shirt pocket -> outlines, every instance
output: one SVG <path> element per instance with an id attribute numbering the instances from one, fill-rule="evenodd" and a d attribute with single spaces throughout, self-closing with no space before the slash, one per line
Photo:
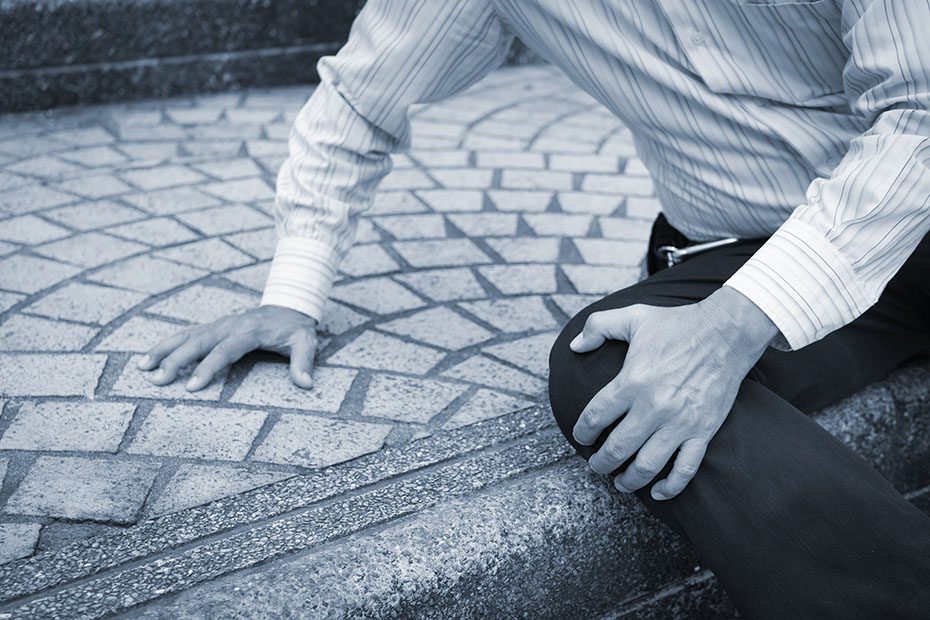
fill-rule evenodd
<path id="1" fill-rule="evenodd" d="M 842 37 L 841 10 L 836 0 L 813 0 L 788 2 L 777 0 L 727 0 L 706 3 L 718 31 L 717 46 L 720 56 L 717 60 L 718 69 L 707 83 L 717 93 L 758 97 L 792 105 L 831 106 L 837 103 L 837 94 L 843 91 L 843 70 L 848 54 Z M 727 28 L 720 28 L 720 24 L 729 24 Z"/>

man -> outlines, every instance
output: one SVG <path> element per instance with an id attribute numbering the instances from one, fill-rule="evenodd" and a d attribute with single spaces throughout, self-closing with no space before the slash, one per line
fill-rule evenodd
<path id="1" fill-rule="evenodd" d="M 261 308 L 174 336 L 156 346 L 142 364 L 160 385 L 174 381 L 181 367 L 202 358 L 187 387 L 200 390 L 221 369 L 256 347 L 289 355 L 292 381 L 309 389 L 317 323 L 339 260 L 352 242 L 356 219 L 390 167 L 389 154 L 408 145 L 407 106 L 449 97 L 499 66 L 514 32 L 625 121 L 655 182 L 665 216 L 655 223 L 649 251 L 735 237 L 670 267 L 682 253 L 672 250 L 667 264 L 652 258 L 651 277 L 590 306 L 569 323 L 550 354 L 550 395 L 554 413 L 569 440 L 600 474 L 614 474 L 617 489 L 636 493 L 655 513 L 693 542 L 745 616 L 760 618 L 930 617 L 930 520 L 912 506 L 873 469 L 803 415 L 854 392 L 914 355 L 930 350 L 930 154 L 930 4 L 927 0 L 581 0 L 371 0 L 358 17 L 346 47 L 319 65 L 321 84 L 295 122 L 288 159 L 278 177 L 279 241 Z"/>

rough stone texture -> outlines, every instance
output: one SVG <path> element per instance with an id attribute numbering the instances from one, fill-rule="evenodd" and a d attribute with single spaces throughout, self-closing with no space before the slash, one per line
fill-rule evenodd
<path id="1" fill-rule="evenodd" d="M 273 472 L 251 471 L 245 468 L 194 464 L 183 464 L 171 479 L 152 508 L 152 514 L 159 515 L 201 505 L 225 497 L 238 494 L 288 478 L 292 474 Z"/>
<path id="2" fill-rule="evenodd" d="M 135 438 L 127 448 L 127 452 L 132 453 L 216 460 L 240 460 L 245 457 L 266 416 L 263 412 L 188 406 L 184 405 L 166 406 L 159 405 L 154 408 L 145 419 Z"/>
<path id="3" fill-rule="evenodd" d="M 39 457 L 29 470 L 21 484 L 8 501 L 4 511 L 9 514 L 30 515 L 46 515 L 68 519 L 91 520 L 114 522 L 132 522 L 140 509 L 158 468 L 148 463 L 123 461 L 110 461 L 70 457 Z"/>
<path id="4" fill-rule="evenodd" d="M 36 547 L 41 526 L 37 523 L 0 523 L 0 563 L 8 562 L 23 557 L 31 555 Z"/>
<path id="5" fill-rule="evenodd" d="M 89 451 L 116 452 L 136 408 L 133 404 L 81 402 L 50 402 L 40 403 L 28 402 L 22 405 L 12 422 L 0 439 L 0 449 L 50 451 Z"/>
<path id="6" fill-rule="evenodd" d="M 311 416 L 295 415 L 284 415 L 275 425 L 268 436 L 255 452 L 254 458 L 259 461 L 315 467 L 323 467 L 355 458 L 379 449 L 391 426 L 357 422 L 328 420 Z"/>
<path id="7" fill-rule="evenodd" d="M 54 355 L 30 354 L 17 355 L 9 354 L 0 354 L 0 396 L 92 396 L 107 358 L 102 355 L 80 354 Z"/>

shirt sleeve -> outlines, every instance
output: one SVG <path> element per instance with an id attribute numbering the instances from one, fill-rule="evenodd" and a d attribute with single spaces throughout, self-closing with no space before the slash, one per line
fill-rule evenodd
<path id="1" fill-rule="evenodd" d="M 815 179 L 808 188 L 805 201 L 748 262 L 724 284 L 740 291 L 764 311 L 780 330 L 783 341 L 774 343 L 777 348 L 797 350 L 854 320 L 872 306 L 930 228 L 930 35 L 930 3 L 893 0 L 846 0 L 843 9 L 844 38 L 850 53 L 844 72 L 844 86 L 851 109 L 869 128 L 850 142 L 849 149 L 829 177 Z"/>
<path id="2" fill-rule="evenodd" d="M 278 174 L 275 212 L 278 241 L 261 304 L 291 307 L 320 321 L 339 263 L 353 242 L 358 215 L 370 206 L 377 184 L 391 169 L 390 153 L 406 150 L 409 142 L 408 108 L 413 104 L 445 98 L 470 86 L 502 63 L 512 38 L 487 1 L 439 2 L 432 0 L 369 0 L 354 22 L 347 44 L 335 56 L 323 58 L 318 65 L 320 85 L 296 117 L 289 139 L 289 155 Z"/>

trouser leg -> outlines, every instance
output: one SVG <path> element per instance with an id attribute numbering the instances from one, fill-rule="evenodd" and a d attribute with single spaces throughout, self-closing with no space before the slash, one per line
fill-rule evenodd
<path id="1" fill-rule="evenodd" d="M 667 502 L 654 502 L 645 491 L 638 494 L 648 507 L 692 542 L 743 613 L 751 618 L 930 618 L 930 519 L 906 501 L 878 472 L 801 412 L 815 410 L 863 387 L 912 356 L 928 349 L 926 274 L 930 274 L 930 244 L 925 240 L 876 306 L 858 320 L 817 343 L 796 352 L 768 351 L 742 386 L 732 411 L 711 443 L 699 473 L 681 495 Z M 571 441 L 571 429 L 589 399 L 619 372 L 627 344 L 611 341 L 591 354 L 575 354 L 567 346 L 591 312 L 639 303 L 670 306 L 695 302 L 714 292 L 759 246 L 744 244 L 695 258 L 597 302 L 571 320 L 555 344 L 550 359 L 550 400 L 561 429 Z M 573 444 L 585 458 L 592 448 Z"/>

